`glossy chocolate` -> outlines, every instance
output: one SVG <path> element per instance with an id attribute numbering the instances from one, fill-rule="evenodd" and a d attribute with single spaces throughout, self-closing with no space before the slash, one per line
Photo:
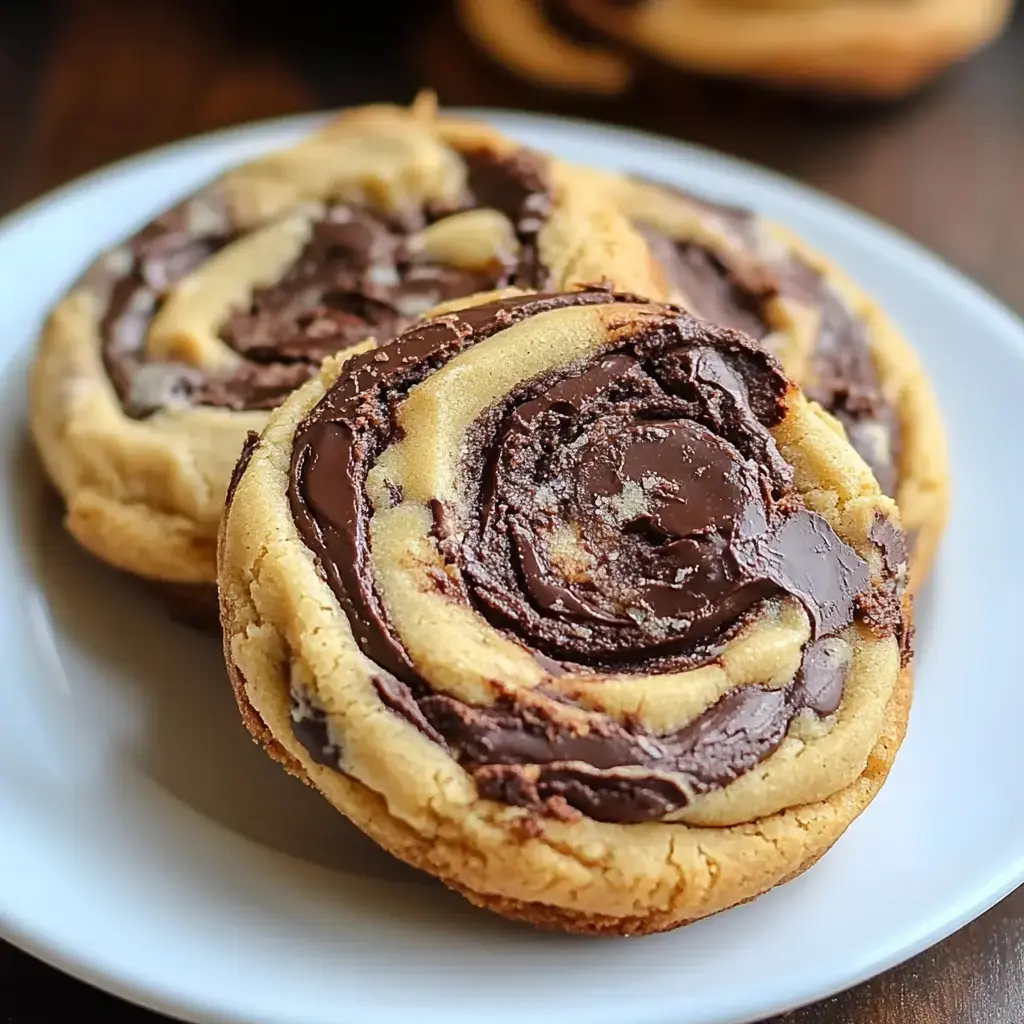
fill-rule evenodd
<path id="1" fill-rule="evenodd" d="M 334 204 L 314 226 L 309 242 L 278 283 L 255 291 L 247 308 L 233 311 L 221 333 L 222 339 L 244 357 L 241 366 L 227 373 L 207 372 L 186 364 L 149 360 L 145 351 L 147 331 L 169 289 L 239 235 L 226 205 L 214 185 L 156 218 L 121 247 L 121 265 L 105 256 L 83 277 L 82 285 L 98 292 L 104 303 L 100 331 L 105 367 L 128 415 L 142 418 L 168 405 L 209 405 L 237 410 L 273 408 L 314 373 L 324 357 L 372 337 L 384 345 L 435 304 L 479 291 L 510 286 L 532 288 L 545 286 L 549 275 L 538 254 L 537 235 L 551 212 L 551 197 L 545 158 L 524 149 L 502 154 L 482 150 L 466 153 L 467 183 L 465 194 L 449 208 L 409 209 L 400 216 L 387 216 L 365 208 Z M 410 242 L 415 232 L 452 214 L 482 207 L 499 210 L 514 224 L 519 251 L 473 272 L 431 261 Z"/>
<path id="2" fill-rule="evenodd" d="M 778 502 L 790 484 L 790 468 L 778 457 L 766 426 L 752 414 L 750 395 L 755 392 L 774 418 L 786 381 L 763 366 L 744 375 L 731 357 L 708 343 L 679 346 L 679 324 L 671 319 L 623 351 L 597 360 L 582 372 L 511 395 L 478 445 L 485 452 L 479 512 L 471 518 L 459 561 L 475 604 L 489 619 L 535 649 L 562 662 L 609 670 L 666 671 L 700 663 L 759 602 L 785 592 L 805 603 L 817 633 L 834 632 L 852 619 L 854 597 L 867 583 L 862 560 L 838 539 L 820 516 Z M 818 549 L 830 553 L 829 572 L 818 573 Z M 559 572 L 555 562 L 572 563 Z"/>
<path id="3" fill-rule="evenodd" d="M 582 291 L 569 295 L 516 297 L 473 307 L 411 329 L 394 341 L 385 352 L 368 352 L 353 357 L 330 390 L 296 432 L 293 450 L 289 498 L 296 523 L 306 543 L 318 555 L 323 571 L 347 613 L 359 646 L 378 666 L 405 682 L 419 679 L 398 637 L 392 633 L 372 583 L 368 540 L 365 533 L 371 510 L 364 486 L 366 474 L 395 432 L 391 407 L 414 386 L 465 348 L 539 312 L 569 306 L 610 302 L 607 291 Z"/>
<path id="4" fill-rule="evenodd" d="M 629 338 L 589 361 L 525 384 L 477 420 L 462 461 L 466 478 L 479 483 L 459 509 L 431 502 L 437 547 L 453 571 L 438 588 L 451 600 L 469 603 L 557 674 L 603 670 L 655 673 L 706 663 L 760 610 L 791 594 L 807 608 L 814 632 L 796 677 L 781 689 L 751 684 L 729 693 L 680 731 L 660 736 L 592 710 L 583 719 L 564 697 L 541 704 L 529 691 L 513 691 L 490 707 L 475 707 L 430 689 L 392 629 L 373 582 L 367 525 L 372 512 L 365 489 L 366 474 L 396 434 L 393 411 L 410 389 L 464 349 L 522 320 L 558 307 L 639 300 L 594 289 L 570 294 L 519 297 L 465 310 L 409 330 L 389 347 L 385 362 L 368 353 L 355 357 L 295 433 L 289 496 L 296 524 L 345 611 L 360 649 L 379 669 L 374 681 L 381 702 L 449 752 L 473 775 L 482 796 L 550 813 L 620 822 L 655 820 L 686 806 L 693 797 L 726 785 L 776 750 L 797 714 L 831 715 L 839 705 L 852 649 L 838 634 L 853 621 L 871 588 L 866 564 L 821 517 L 801 506 L 768 428 L 781 420 L 788 383 L 772 356 L 742 336 L 659 306 Z M 878 544 L 892 541 L 881 525 Z"/>
<path id="5" fill-rule="evenodd" d="M 767 315 L 767 301 L 780 294 L 818 311 L 819 321 L 816 343 L 810 359 L 810 382 L 804 390 L 844 423 L 851 444 L 870 466 L 884 493 L 894 496 L 899 482 L 899 423 L 896 412 L 883 394 L 864 326 L 818 272 L 794 254 L 767 262 L 759 255 L 754 214 L 738 208 L 711 203 L 658 183 L 657 187 L 684 197 L 686 201 L 723 221 L 736 241 L 738 250 L 730 256 L 694 242 L 676 242 L 649 225 L 638 225 L 647 238 L 653 256 L 661 266 L 671 286 L 693 303 L 693 312 L 709 320 L 742 331 L 759 341 L 769 335 L 772 328 Z"/>
<path id="6" fill-rule="evenodd" d="M 225 510 L 229 509 L 232 502 L 237 488 L 259 443 L 259 434 L 255 431 L 249 430 L 247 434 L 234 469 L 230 478 L 225 497 Z"/>

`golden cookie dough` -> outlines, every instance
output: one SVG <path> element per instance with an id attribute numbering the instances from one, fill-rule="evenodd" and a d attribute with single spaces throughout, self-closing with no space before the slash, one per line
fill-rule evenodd
<path id="1" fill-rule="evenodd" d="M 748 900 L 805 870 L 832 845 L 883 784 L 905 730 L 910 698 L 907 562 L 896 508 L 828 415 L 785 377 L 773 356 L 744 336 L 662 305 L 596 288 L 555 296 L 522 294 L 454 304 L 382 350 L 333 357 L 248 440 L 234 478 L 221 531 L 219 571 L 225 654 L 243 719 L 257 741 L 391 853 L 441 879 L 476 904 L 540 926 L 585 933 L 635 934 L 666 930 Z"/>
<path id="2" fill-rule="evenodd" d="M 854 447 L 874 470 L 883 490 L 896 499 L 911 548 L 912 590 L 925 579 L 945 526 L 949 493 L 948 453 L 944 426 L 932 387 L 913 349 L 877 304 L 838 267 L 784 227 L 740 208 L 723 206 L 667 186 L 598 171 L 580 170 L 615 197 L 622 210 L 647 234 L 654 255 L 665 273 L 669 298 L 701 316 L 739 329 L 762 341 L 780 359 L 787 374 L 842 422 Z"/>
<path id="3" fill-rule="evenodd" d="M 870 0 L 636 0 L 626 3 L 610 0 L 458 0 L 462 25 L 484 52 L 513 73 L 549 87 L 612 95 L 626 91 L 640 68 L 649 61 L 711 74 L 742 77 L 783 87 L 817 90 L 836 94 L 891 98 L 909 93 L 950 64 L 965 58 L 1000 34 L 1012 8 L 1008 0 L 906 0 L 897 4 Z"/>
<path id="4" fill-rule="evenodd" d="M 66 526 L 85 548 L 116 567 L 187 593 L 191 584 L 210 591 L 214 584 L 216 535 L 228 479 L 247 432 L 264 428 L 268 410 L 315 373 L 323 356 L 372 339 L 382 342 L 441 300 L 506 286 L 561 288 L 605 278 L 645 294 L 655 289 L 643 241 L 607 198 L 557 161 L 525 149 L 484 126 L 439 116 L 429 96 L 407 109 L 382 105 L 348 110 L 302 142 L 232 169 L 97 259 L 52 311 L 42 333 L 31 377 L 31 426 L 45 468 L 67 504 Z"/>

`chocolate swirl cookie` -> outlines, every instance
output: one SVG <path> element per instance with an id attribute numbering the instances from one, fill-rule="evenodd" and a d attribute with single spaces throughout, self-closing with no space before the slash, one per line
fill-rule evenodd
<path id="1" fill-rule="evenodd" d="M 448 310 L 408 330 L 386 349 L 333 358 L 273 415 L 262 437 L 251 435 L 236 471 L 221 537 L 219 565 L 226 659 L 246 725 L 269 751 L 393 854 L 434 874 L 478 904 L 537 924 L 582 932 L 637 933 L 668 929 L 758 895 L 815 862 L 879 790 L 902 736 L 909 702 L 907 564 L 897 509 L 825 413 L 786 378 L 774 356 L 740 333 L 628 295 L 589 289 L 511 297 Z"/>
<path id="2" fill-rule="evenodd" d="M 32 377 L 32 427 L 48 471 L 67 503 L 67 527 L 85 547 L 110 563 L 137 575 L 214 596 L 216 532 L 228 479 L 247 431 L 263 429 L 268 411 L 316 373 L 323 357 L 360 344 L 385 343 L 440 301 L 493 289 L 559 287 L 606 277 L 627 288 L 650 289 L 650 262 L 642 240 L 606 197 L 553 160 L 523 148 L 482 126 L 438 117 L 431 103 L 420 101 L 408 110 L 377 105 L 347 112 L 295 146 L 230 170 L 99 257 L 54 309 L 43 333 Z"/>
<path id="3" fill-rule="evenodd" d="M 775 86 L 833 94 L 893 98 L 912 92 L 945 67 L 970 55 L 1001 33 L 1012 8 L 1008 0 L 980 0 L 974 4 L 951 0 L 909 0 L 896 4 L 879 4 L 864 0 L 458 0 L 459 17 L 464 30 L 491 59 L 518 76 L 552 88 L 607 95 L 627 92 L 638 78 L 663 79 L 672 68 L 749 79 Z"/>
<path id="4" fill-rule="evenodd" d="M 946 523 L 949 483 L 945 431 L 934 394 L 915 353 L 888 318 L 844 273 L 786 229 L 744 209 L 718 204 L 668 186 L 596 171 L 585 171 L 597 185 L 606 189 L 647 238 L 655 259 L 664 273 L 668 296 L 697 315 L 743 332 L 762 343 L 779 358 L 787 374 L 842 423 L 851 444 L 870 466 L 883 492 L 896 499 L 912 549 L 912 587 L 923 581 Z"/>

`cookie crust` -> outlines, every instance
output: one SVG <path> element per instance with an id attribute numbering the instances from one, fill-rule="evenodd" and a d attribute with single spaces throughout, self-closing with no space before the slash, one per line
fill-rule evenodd
<path id="1" fill-rule="evenodd" d="M 431 873 L 478 905 L 544 927 L 589 934 L 637 934 L 667 930 L 753 898 L 804 870 L 825 853 L 876 794 L 886 777 L 905 730 L 910 701 L 910 669 L 901 669 L 894 643 L 858 634 L 854 646 L 864 659 L 865 720 L 875 722 L 839 757 L 821 760 L 815 799 L 791 799 L 775 788 L 787 774 L 786 759 L 767 767 L 762 783 L 744 785 L 724 802 L 695 803 L 680 819 L 634 824 L 546 817 L 479 797 L 469 776 L 420 733 L 380 703 L 369 684 L 375 667 L 353 648 L 347 618 L 296 528 L 287 499 L 288 463 L 297 427 L 345 369 L 341 359 L 326 363 L 319 379 L 306 385 L 273 415 L 240 480 L 223 525 L 220 546 L 221 609 L 226 660 L 243 720 L 254 738 L 288 770 L 319 790 L 334 806 L 395 856 Z M 878 515 L 897 523 L 898 513 L 826 415 L 794 391 L 775 438 L 786 460 L 793 460 L 803 496 L 879 568 L 866 539 Z M 316 760 L 292 730 L 295 690 L 317 695 L 345 759 L 344 772 Z M 559 317 L 567 345 L 596 329 L 592 318 L 621 325 L 631 310 L 596 308 Z M 441 663 L 460 647 L 458 636 L 443 636 L 440 627 L 409 620 L 407 628 L 430 642 Z M 412 562 L 398 569 L 416 573 L 420 554 L 407 547 Z M 770 812 L 750 815 L 743 808 L 771 805 Z M 505 686 L 516 671 L 506 660 Z M 815 747 L 812 732 L 799 742 Z M 544 329 L 556 329 L 552 313 Z M 811 792 L 800 782 L 792 792 Z"/>
<path id="2" fill-rule="evenodd" d="M 135 575 L 172 584 L 214 584 L 217 530 L 229 477 L 246 434 L 266 426 L 266 411 L 172 402 L 141 418 L 127 412 L 106 368 L 100 329 L 107 301 L 95 282 L 127 255 L 121 246 L 102 256 L 55 306 L 43 329 L 30 378 L 30 427 L 47 472 L 66 502 L 66 526 L 79 543 L 106 562 Z M 486 126 L 441 116 L 427 95 L 407 109 L 380 105 L 349 110 L 297 145 L 232 169 L 208 188 L 227 204 L 234 229 L 242 236 L 175 286 L 148 326 L 145 346 L 162 357 L 201 371 L 234 365 L 239 357 L 217 338 L 216 324 L 266 276 L 238 246 L 248 242 L 252 260 L 282 260 L 276 253 L 303 236 L 302 209 L 320 202 L 356 202 L 391 214 L 413 205 L 451 202 L 461 184 L 466 154 L 485 153 L 512 159 L 521 147 Z M 608 278 L 645 294 L 655 289 L 642 241 L 607 198 L 556 161 L 548 163 L 552 208 L 536 238 L 540 257 L 557 287 Z M 480 217 L 442 238 L 435 232 L 440 261 L 479 259 L 471 243 L 491 229 Z M 279 233 L 260 249 L 257 235 Z"/>

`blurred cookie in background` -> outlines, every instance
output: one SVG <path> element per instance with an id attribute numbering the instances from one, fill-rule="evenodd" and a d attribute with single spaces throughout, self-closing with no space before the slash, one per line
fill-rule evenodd
<path id="1" fill-rule="evenodd" d="M 574 21 L 558 3 L 546 0 L 456 0 L 462 27 L 487 55 L 517 76 L 552 88 L 614 96 L 629 91 L 634 75 L 633 64 L 626 55 L 611 49 L 599 35 Z"/>
<path id="2" fill-rule="evenodd" d="M 908 94 L 948 66 L 972 54 L 999 34 L 1008 19 L 1012 0 L 901 0 L 892 4 L 883 0 L 457 0 L 458 15 L 465 31 L 487 56 L 517 76 L 550 88 L 610 96 L 626 93 L 654 66 L 687 69 L 709 74 L 751 79 L 774 86 L 839 95 L 893 98 Z"/>

